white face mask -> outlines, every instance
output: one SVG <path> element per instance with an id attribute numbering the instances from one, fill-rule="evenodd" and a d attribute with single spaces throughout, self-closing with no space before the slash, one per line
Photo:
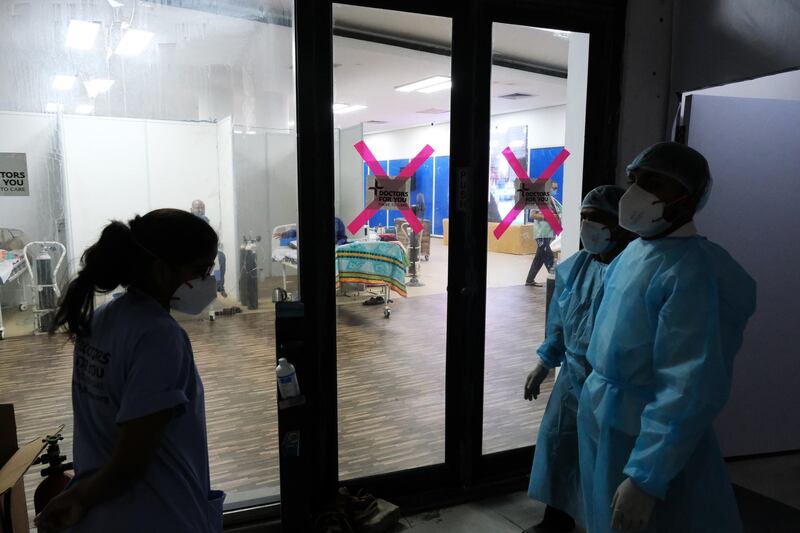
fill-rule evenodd
<path id="1" fill-rule="evenodd" d="M 621 198 L 619 204 L 619 225 L 624 228 L 643 237 L 648 237 L 656 235 L 669 228 L 672 223 L 663 218 L 665 203 L 656 196 L 648 192 L 636 184 L 632 184 Z"/>
<path id="2" fill-rule="evenodd" d="M 178 288 L 172 297 L 171 302 L 171 309 L 194 315 L 200 314 L 209 304 L 215 300 L 217 291 L 216 277 L 212 276 L 208 276 L 204 279 L 196 278 L 185 283 Z"/>
<path id="3" fill-rule="evenodd" d="M 615 242 L 611 238 L 611 231 L 607 226 L 593 221 L 583 220 L 581 224 L 581 228 L 580 237 L 584 247 L 591 254 L 599 255 L 608 252 L 615 246 Z"/>

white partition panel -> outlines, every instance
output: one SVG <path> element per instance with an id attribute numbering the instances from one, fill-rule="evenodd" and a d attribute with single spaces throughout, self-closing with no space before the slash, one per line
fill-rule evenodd
<path id="1" fill-rule="evenodd" d="M 74 116 L 64 116 L 64 145 L 66 176 L 66 204 L 69 241 L 70 274 L 76 273 L 80 257 L 85 249 L 96 241 L 103 227 L 111 220 L 127 220 L 135 215 L 147 212 L 149 205 L 147 149 L 144 121 L 121 119 Z"/>
<path id="2" fill-rule="evenodd" d="M 160 208 L 190 209 L 193 201 L 197 199 L 204 201 L 209 222 L 218 233 L 227 258 L 226 288 L 236 299 L 238 290 L 236 210 L 233 189 L 231 135 L 230 119 L 226 119 L 219 124 L 71 116 L 64 117 L 64 136 L 67 179 L 67 219 L 70 236 L 70 263 L 74 274 L 83 251 L 97 239 L 103 227 L 112 219 L 127 220 L 136 215 Z"/>
<path id="3" fill-rule="evenodd" d="M 221 208 L 219 190 L 219 173 L 217 151 L 217 124 L 156 121 L 146 121 L 148 172 L 150 187 L 150 209 L 173 208 L 190 210 L 193 200 L 200 200 L 205 203 L 207 216 L 212 227 L 219 233 L 221 222 Z"/>
<path id="4" fill-rule="evenodd" d="M 218 175 L 219 183 L 220 226 L 218 230 L 221 248 L 227 257 L 227 268 L 225 284 L 226 291 L 235 299 L 239 299 L 238 281 L 239 265 L 238 252 L 239 254 L 238 221 L 233 169 L 232 118 L 228 117 L 218 122 L 216 131 L 217 137 Z"/>
<path id="5" fill-rule="evenodd" d="M 693 96 L 688 127 L 688 144 L 707 156 L 714 182 L 708 206 L 696 216 L 700 232 L 727 249 L 757 282 L 757 309 L 747 326 L 742 347 L 736 359 L 732 389 L 728 403 L 716 426 L 725 456 L 751 455 L 800 449 L 800 410 L 796 407 L 800 386 L 800 365 L 795 334 L 798 326 L 797 296 L 800 292 L 800 252 L 796 240 L 800 227 L 797 215 L 800 193 L 797 182 L 800 165 L 800 102 L 795 101 L 707 96 Z"/>

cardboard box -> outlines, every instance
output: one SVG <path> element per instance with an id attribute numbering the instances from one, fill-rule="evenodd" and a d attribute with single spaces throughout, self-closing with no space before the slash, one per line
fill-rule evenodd
<path id="1" fill-rule="evenodd" d="M 29 533 L 30 527 L 24 488 L 24 475 L 46 447 L 44 435 L 34 439 L 20 448 L 18 446 L 17 433 L 13 405 L 7 404 L 0 404 L 0 509 L 2 516 L 7 518 L 10 514 L 12 530 L 7 532 L 0 520 L 0 533 Z M 6 494 L 10 492 L 11 498 L 10 509 L 5 509 Z M 63 425 L 50 434 L 54 435 L 61 432 Z"/>
<path id="2" fill-rule="evenodd" d="M 500 223 L 488 223 L 487 230 L 488 252 L 505 253 L 519 255 L 535 254 L 537 246 L 534 237 L 533 228 L 533 224 L 517 225 L 513 225 L 509 227 L 499 240 L 495 238 L 493 231 Z M 449 224 L 449 219 L 443 219 L 443 245 L 448 246 Z"/>
<path id="3" fill-rule="evenodd" d="M 0 467 L 5 471 L 5 466 L 18 450 L 17 432 L 14 413 L 13 404 L 0 404 Z M 11 485 L 11 507 L 10 511 L 13 527 L 13 533 L 29 532 L 28 516 L 23 478 L 13 480 L 0 480 L 0 494 L 4 494 L 4 485 Z M 4 508 L 5 497 L 1 497 L 0 506 L 3 516 L 10 510 Z M 5 533 L 2 522 L 0 524 L 0 532 Z"/>

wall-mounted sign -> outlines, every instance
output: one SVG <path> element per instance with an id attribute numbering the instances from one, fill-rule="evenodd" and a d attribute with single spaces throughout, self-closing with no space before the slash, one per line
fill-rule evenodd
<path id="1" fill-rule="evenodd" d="M 382 205 L 382 209 L 398 209 L 409 204 L 410 187 L 411 183 L 410 180 L 394 179 L 382 179 L 374 176 L 374 182 L 373 186 L 368 188 L 372 193 L 372 201 L 379 201 Z"/>
<path id="2" fill-rule="evenodd" d="M 372 200 L 367 206 L 347 227 L 351 234 L 356 234 L 371 217 L 380 210 L 397 209 L 402 213 L 414 231 L 419 234 L 423 232 L 423 226 L 409 204 L 410 179 L 435 150 L 430 145 L 426 145 L 409 164 L 402 168 L 399 174 L 391 178 L 380 165 L 363 140 L 353 146 L 372 172 L 373 186 L 368 188 L 372 193 Z"/>
<path id="3" fill-rule="evenodd" d="M 0 153 L 0 196 L 29 196 L 27 161 L 25 153 Z"/>

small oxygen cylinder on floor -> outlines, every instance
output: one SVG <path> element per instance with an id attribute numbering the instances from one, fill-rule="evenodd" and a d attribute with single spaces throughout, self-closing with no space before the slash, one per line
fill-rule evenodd
<path id="1" fill-rule="evenodd" d="M 42 470 L 41 475 L 45 478 L 38 486 L 35 491 L 34 498 L 34 505 L 35 511 L 38 515 L 53 498 L 63 492 L 73 477 L 72 475 L 67 472 L 73 469 L 73 464 L 65 462 L 67 458 L 60 453 L 59 441 L 63 440 L 61 434 L 46 437 L 45 441 L 48 445 L 45 453 L 35 460 L 35 464 L 48 465 Z"/>
<path id="2" fill-rule="evenodd" d="M 47 248 L 43 248 L 37 256 L 35 260 L 35 271 L 36 277 L 35 284 L 39 287 L 38 294 L 38 308 L 41 310 L 54 310 L 57 306 L 57 299 L 54 287 L 54 281 L 52 267 L 52 257 L 48 252 Z M 52 313 L 43 313 L 39 319 L 39 330 L 42 332 L 49 331 Z"/>
<path id="3" fill-rule="evenodd" d="M 299 384 L 294 366 L 284 358 L 280 358 L 278 366 L 276 368 L 276 373 L 280 395 L 283 399 L 287 399 L 299 396 L 300 392 Z"/>

